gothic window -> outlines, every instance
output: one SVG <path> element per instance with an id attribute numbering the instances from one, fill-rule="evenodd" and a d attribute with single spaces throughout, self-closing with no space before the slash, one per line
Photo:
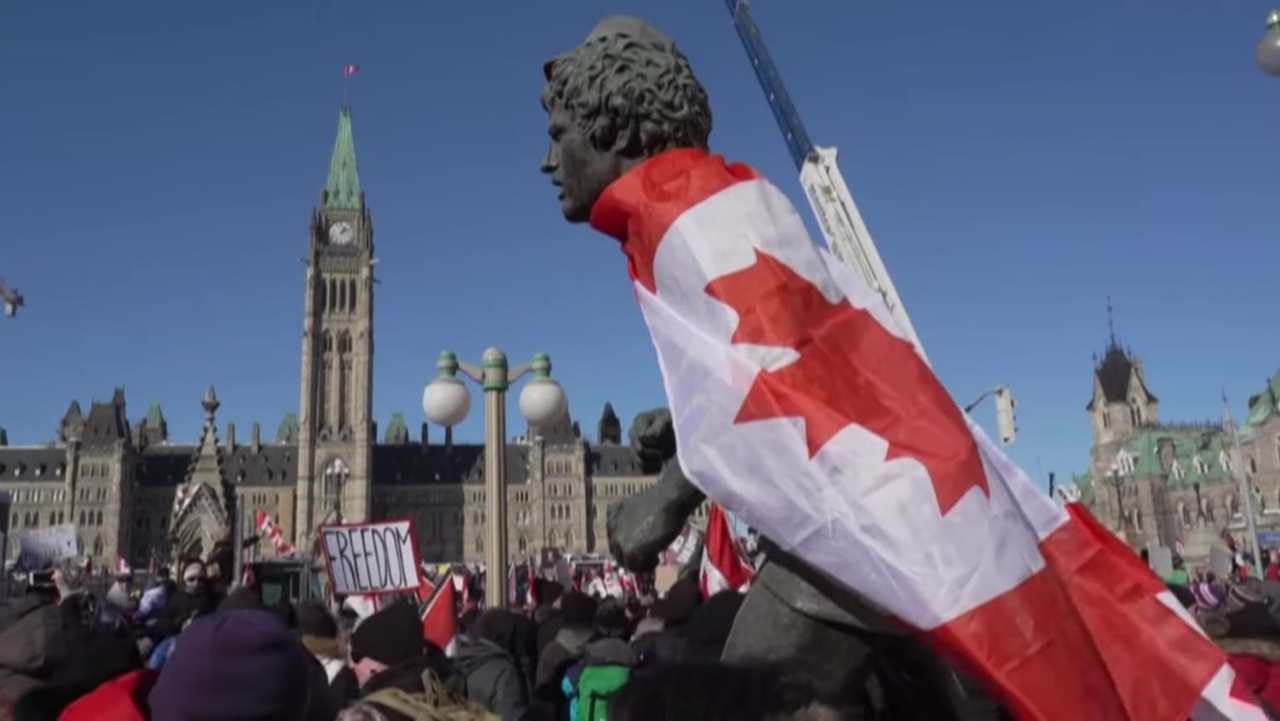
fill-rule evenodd
<path id="1" fill-rule="evenodd" d="M 343 332 L 339 339 L 339 371 L 340 375 L 339 386 L 339 415 L 338 424 L 341 429 L 351 426 L 349 417 L 351 386 L 351 366 L 350 355 L 352 346 L 351 337 L 348 332 Z"/>
<path id="2" fill-rule="evenodd" d="M 102 538 L 100 536 L 95 539 L 93 547 L 93 556 L 98 557 L 102 556 L 104 550 Z"/>
<path id="3" fill-rule="evenodd" d="M 48 525 L 52 526 L 57 524 L 56 511 L 49 511 L 49 518 Z"/>
<path id="4" fill-rule="evenodd" d="M 1104 429 L 1110 429 L 1111 426 L 1110 415 L 1108 411 L 1104 410 L 1102 413 L 1102 417 L 1103 425 Z"/>
<path id="5" fill-rule="evenodd" d="M 574 544 L 575 537 L 572 528 L 566 532 L 565 539 L 565 545 L 566 549 L 572 549 Z"/>
<path id="6" fill-rule="evenodd" d="M 478 534 L 475 539 L 474 548 L 477 554 L 484 552 L 484 548 L 483 537 Z"/>
<path id="7" fill-rule="evenodd" d="M 63 511 L 58 511 L 57 516 L 57 523 L 60 525 L 64 523 L 64 515 Z"/>
<path id="8" fill-rule="evenodd" d="M 96 519 L 95 526 L 103 526 L 103 514 L 102 510 L 98 510 L 96 515 Z"/>
<path id="9" fill-rule="evenodd" d="M 552 548 L 558 547 L 558 536 L 555 529 L 550 529 L 548 532 L 548 540 L 549 546 L 554 547 Z"/>
<path id="10" fill-rule="evenodd" d="M 349 304 L 349 309 L 354 312 L 357 308 L 356 284 L 354 279 L 348 280 Z"/>
<path id="11" fill-rule="evenodd" d="M 332 311 L 336 309 L 337 298 L 336 286 L 335 279 L 330 278 L 328 282 L 328 303 L 326 307 L 326 311 Z"/>
<path id="12" fill-rule="evenodd" d="M 525 537 L 521 536 L 518 540 L 518 552 L 523 553 L 527 552 L 527 541 Z"/>
<path id="13" fill-rule="evenodd" d="M 345 463 L 339 458 L 334 458 L 325 469 L 322 486 L 322 516 L 332 515 L 336 519 L 341 520 L 341 502 L 342 492 L 349 475 L 349 470 Z"/>
<path id="14" fill-rule="evenodd" d="M 82 526 L 86 525 L 85 516 L 85 511 L 82 509 L 79 516 L 79 525 Z"/>
<path id="15" fill-rule="evenodd" d="M 317 290 L 316 299 L 318 307 L 323 310 L 325 307 L 327 298 L 326 287 L 326 283 L 322 281 L 317 284 Z"/>

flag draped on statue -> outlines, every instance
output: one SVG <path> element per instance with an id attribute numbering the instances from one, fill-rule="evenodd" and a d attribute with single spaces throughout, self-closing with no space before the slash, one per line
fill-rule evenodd
<path id="1" fill-rule="evenodd" d="M 439 584 L 434 595 L 425 605 L 421 615 L 422 628 L 424 637 L 452 656 L 456 648 L 457 622 L 455 611 L 455 587 L 453 583 L 444 582 Z"/>
<path id="2" fill-rule="evenodd" d="M 737 548 L 723 509 L 717 504 L 712 503 L 709 512 L 699 579 L 699 588 L 704 599 L 724 590 L 741 591 L 747 590 L 754 575 L 754 570 L 742 557 Z"/>
<path id="3" fill-rule="evenodd" d="M 286 557 L 296 554 L 296 549 L 285 540 L 279 528 L 274 522 L 269 515 L 262 511 L 256 511 L 256 526 L 260 533 L 268 537 L 278 557 Z"/>
<path id="4" fill-rule="evenodd" d="M 622 241 L 636 296 L 655 344 L 676 430 L 679 463 L 692 482 L 764 535 L 919 631 L 933 646 L 979 673 L 1020 719 L 1105 720 L 1265 719 L 1245 697 L 1222 653 L 1193 626 L 1167 590 L 1082 513 L 1065 510 L 1048 498 L 961 412 L 903 334 L 879 297 L 854 271 L 811 243 L 802 221 L 784 195 L 750 169 L 694 149 L 666 151 L 631 170 L 605 190 L 591 212 L 592 226 Z"/>

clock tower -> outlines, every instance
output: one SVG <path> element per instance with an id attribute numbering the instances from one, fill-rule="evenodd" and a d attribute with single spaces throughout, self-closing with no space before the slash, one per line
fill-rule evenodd
<path id="1" fill-rule="evenodd" d="M 340 110 L 327 181 L 311 220 L 306 273 L 301 362 L 301 379 L 295 524 L 297 545 L 302 549 L 311 549 L 315 529 L 323 523 L 362 521 L 368 517 L 371 494 L 373 307 L 373 226 L 358 178 L 349 107 Z"/>

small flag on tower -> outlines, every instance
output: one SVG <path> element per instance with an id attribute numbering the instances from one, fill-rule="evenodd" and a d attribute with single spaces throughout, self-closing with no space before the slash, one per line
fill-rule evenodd
<path id="1" fill-rule="evenodd" d="M 343 66 L 343 78 L 354 76 L 359 70 L 359 66 L 354 64 L 348 64 Z"/>

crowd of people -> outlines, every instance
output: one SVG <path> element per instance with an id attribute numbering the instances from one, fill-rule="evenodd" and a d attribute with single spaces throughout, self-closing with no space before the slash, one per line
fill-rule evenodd
<path id="1" fill-rule="evenodd" d="M 731 590 L 703 599 L 695 576 L 679 579 L 660 599 L 649 593 L 621 598 L 592 596 L 545 579 L 536 580 L 538 605 L 530 608 L 458 608 L 458 633 L 447 651 L 426 639 L 419 605 L 402 598 L 361 618 L 347 605 L 314 601 L 265 603 L 254 587 L 225 588 L 201 563 L 189 563 L 175 580 L 162 570 L 146 589 L 131 589 L 123 576 L 99 600 L 78 587 L 72 573 L 55 572 L 47 584 L 37 583 L 0 607 L 0 721 L 397 721 L 491 719 L 505 721 L 595 721 L 605 719 L 832 719 L 845 717 L 823 702 L 797 670 L 725 666 L 719 659 L 744 596 Z"/>

